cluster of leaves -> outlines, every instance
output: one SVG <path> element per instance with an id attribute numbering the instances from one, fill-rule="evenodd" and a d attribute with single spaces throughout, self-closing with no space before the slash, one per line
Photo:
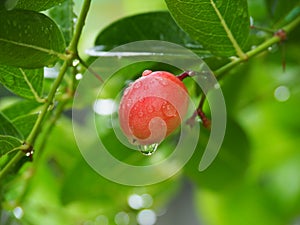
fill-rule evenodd
<path id="1" fill-rule="evenodd" d="M 126 187 L 107 181 L 91 170 L 83 160 L 78 150 L 73 136 L 70 118 L 64 116 L 56 127 L 53 126 L 63 110 L 70 109 L 69 101 L 65 101 L 65 94 L 70 101 L 77 82 L 75 77 L 79 69 L 76 63 L 69 63 L 64 79 L 58 83 L 61 89 L 53 91 L 53 85 L 56 81 L 46 73 L 44 67 L 57 66 L 53 70 L 56 76 L 62 69 L 69 56 L 65 51 L 74 38 L 74 21 L 73 4 L 72 0 L 21 0 L 6 2 L 0 5 L 0 83 L 14 95 L 3 92 L 0 102 L 0 198 L 3 207 L 9 210 L 20 206 L 24 212 L 22 223 L 27 224 L 79 224 L 85 220 L 96 225 L 99 215 L 104 215 L 110 225 L 114 222 L 114 216 L 121 211 L 125 211 L 131 217 L 138 211 L 128 208 L 127 197 L 134 193 L 150 193 L 154 200 L 153 208 L 157 210 L 162 207 L 177 189 L 183 175 L 188 177 L 196 184 L 199 210 L 210 224 L 288 224 L 299 213 L 300 199 L 300 181 L 294 171 L 299 171 L 299 153 L 297 149 L 300 140 L 295 134 L 299 129 L 297 105 L 300 103 L 296 85 L 300 80 L 296 76 L 299 47 L 297 43 L 297 30 L 290 26 L 289 44 L 296 47 L 294 51 L 290 51 L 287 56 L 289 73 L 286 77 L 280 76 L 280 68 L 278 54 L 254 60 L 238 70 L 233 71 L 232 76 L 222 83 L 227 104 L 229 117 L 225 139 L 220 153 L 211 167 L 202 173 L 198 172 L 197 167 L 209 134 L 207 130 L 203 131 L 195 154 L 184 169 L 183 173 L 166 182 L 143 188 Z M 268 33 L 259 31 L 250 31 L 249 14 L 263 26 L 271 26 L 275 30 L 299 21 L 299 2 L 292 0 L 283 6 L 281 1 L 266 0 L 263 7 L 261 1 L 248 2 L 244 0 L 189 0 L 185 1 L 173 0 L 165 0 L 169 11 L 159 11 L 130 16 L 112 23 L 97 35 L 94 45 L 101 46 L 102 50 L 110 50 L 117 46 L 134 41 L 145 40 L 158 40 L 176 43 L 192 50 L 202 58 L 217 75 L 221 75 L 226 67 L 232 63 L 231 56 L 237 56 L 241 61 L 249 51 L 256 54 L 269 48 L 278 48 L 279 39 Z M 105 89 L 105 97 L 113 98 L 129 79 L 133 79 L 145 69 L 177 71 L 176 68 L 153 62 L 145 62 L 120 71 L 115 75 L 117 79 Z M 135 152 L 119 151 L 121 147 L 113 133 L 113 129 L 106 124 L 107 118 L 98 116 L 97 123 L 100 127 L 112 154 L 125 162 L 151 163 L 154 159 L 146 159 Z M 284 106 L 274 100 L 272 95 L 275 88 L 281 85 L 289 87 L 294 94 Z M 185 81 L 193 99 L 199 101 L 199 91 L 193 82 Z M 175 137 L 170 137 L 167 144 L 162 147 L 163 157 L 170 153 Z M 255 52 L 255 47 L 270 39 L 275 41 Z M 29 151 L 32 147 L 37 150 L 32 163 L 24 163 L 32 159 Z M 17 154 L 24 151 L 24 155 L 17 161 L 13 161 Z M 285 138 L 279 147 L 275 141 L 280 138 Z M 90 133 L 82 127 L 82 134 Z M 31 144 L 34 136 L 39 138 Z M 286 189 L 284 183 L 292 185 Z M 87 143 L 93 141 L 87 136 Z M 263 9 L 260 13 L 257 8 Z"/>

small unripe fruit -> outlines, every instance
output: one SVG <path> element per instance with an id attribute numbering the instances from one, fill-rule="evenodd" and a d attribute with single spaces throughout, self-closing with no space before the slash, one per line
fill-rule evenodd
<path id="1" fill-rule="evenodd" d="M 172 74 L 164 71 L 158 71 L 154 72 L 147 70 L 143 72 L 142 76 L 125 89 L 124 93 L 121 100 L 119 110 L 119 119 L 121 128 L 128 139 L 132 144 L 139 145 L 151 145 L 160 142 L 180 125 L 188 109 L 188 101 L 189 99 L 187 90 L 182 81 Z"/>

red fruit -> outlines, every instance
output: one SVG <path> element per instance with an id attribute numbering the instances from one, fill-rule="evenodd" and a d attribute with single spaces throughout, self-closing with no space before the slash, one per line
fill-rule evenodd
<path id="1" fill-rule="evenodd" d="M 119 114 L 120 126 L 130 142 L 137 145 L 150 145 L 155 143 L 159 143 L 167 136 L 179 126 L 187 111 L 188 107 L 188 92 L 182 81 L 169 72 L 161 71 L 154 72 L 147 70 L 143 72 L 142 76 L 125 89 L 120 105 Z"/>

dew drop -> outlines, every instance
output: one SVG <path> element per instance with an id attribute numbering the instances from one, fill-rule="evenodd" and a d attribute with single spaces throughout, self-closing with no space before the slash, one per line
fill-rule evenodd
<path id="1" fill-rule="evenodd" d="M 153 143 L 155 144 L 147 145 L 139 145 L 138 148 L 143 155 L 150 156 L 157 150 L 159 144 L 157 143 Z"/>
<path id="2" fill-rule="evenodd" d="M 136 82 L 133 87 L 133 88 L 137 89 L 141 87 L 141 83 L 140 82 Z"/>
<path id="3" fill-rule="evenodd" d="M 132 99 L 128 99 L 127 101 L 127 105 L 126 103 L 127 107 L 130 107 L 131 106 L 133 102 Z"/>
<path id="4" fill-rule="evenodd" d="M 129 88 L 126 88 L 123 93 L 123 96 L 127 96 L 129 92 Z"/>
<path id="5" fill-rule="evenodd" d="M 268 47 L 268 51 L 272 53 L 276 52 L 278 48 L 277 45 L 273 45 Z"/>
<path id="6" fill-rule="evenodd" d="M 164 79 L 163 80 L 162 78 L 161 83 L 163 86 L 167 86 L 168 82 Z"/>
<path id="7" fill-rule="evenodd" d="M 146 76 L 152 73 L 152 71 L 150 70 L 145 70 L 142 74 L 142 76 Z"/>
<path id="8" fill-rule="evenodd" d="M 148 85 L 145 85 L 143 86 L 144 90 L 148 90 L 149 89 Z"/>
<path id="9" fill-rule="evenodd" d="M 176 116 L 176 109 L 170 105 L 168 103 L 167 105 L 163 105 L 162 108 L 163 113 L 168 117 L 172 117 Z"/>
<path id="10" fill-rule="evenodd" d="M 72 61 L 72 66 L 74 67 L 79 66 L 77 65 L 81 62 L 77 59 L 76 59 Z"/>
<path id="11" fill-rule="evenodd" d="M 160 77 L 156 77 L 156 81 L 157 79 L 158 81 L 161 85 L 166 86 L 168 83 L 164 78 Z"/>
<path id="12" fill-rule="evenodd" d="M 84 76 L 80 73 L 79 73 L 75 75 L 75 79 L 77 80 L 81 80 L 83 77 Z"/>
<path id="13" fill-rule="evenodd" d="M 140 118 L 144 116 L 144 113 L 140 111 L 138 114 L 138 118 L 139 116 Z"/>
<path id="14" fill-rule="evenodd" d="M 154 110 L 153 106 L 151 105 L 147 107 L 147 111 L 150 113 L 152 113 Z"/>

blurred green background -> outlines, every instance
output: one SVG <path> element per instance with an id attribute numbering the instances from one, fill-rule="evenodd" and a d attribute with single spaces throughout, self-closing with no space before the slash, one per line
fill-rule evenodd
<path id="1" fill-rule="evenodd" d="M 0 216 L 0 225 L 17 224 L 48 225 L 59 224 L 102 225 L 113 224 L 122 225 L 133 224 L 152 225 L 154 220 L 159 225 L 200 225 L 300 225 L 300 75 L 300 49 L 299 38 L 300 32 L 299 27 L 284 44 L 274 46 L 265 52 L 232 70 L 221 81 L 228 111 L 228 123 L 225 140 L 220 153 L 209 169 L 200 174 L 196 168 L 202 153 L 198 151 L 182 172 L 171 179 L 155 185 L 144 187 L 129 187 L 116 184 L 103 178 L 93 171 L 82 158 L 74 140 L 71 122 L 67 114 L 57 123 L 40 160 L 25 165 L 21 174 L 6 187 L 8 192 L 5 198 L 5 207 Z M 81 55 L 85 55 L 85 49 L 93 47 L 95 39 L 100 30 L 118 19 L 139 13 L 167 9 L 163 0 L 93 0 L 80 44 Z M 248 0 L 250 14 L 258 25 L 271 26 L 270 15 L 263 0 Z M 0 108 L 4 108 L 16 99 L 0 86 Z M 254 45 L 256 41 L 265 39 L 268 34 L 262 31 L 254 31 L 248 45 Z M 204 130 L 199 145 L 205 145 L 208 133 Z M 75 10 L 80 11 L 81 1 L 75 0 Z M 286 69 L 284 72 L 281 64 L 284 56 L 286 61 Z M 84 127 L 81 132 L 88 134 Z"/>

